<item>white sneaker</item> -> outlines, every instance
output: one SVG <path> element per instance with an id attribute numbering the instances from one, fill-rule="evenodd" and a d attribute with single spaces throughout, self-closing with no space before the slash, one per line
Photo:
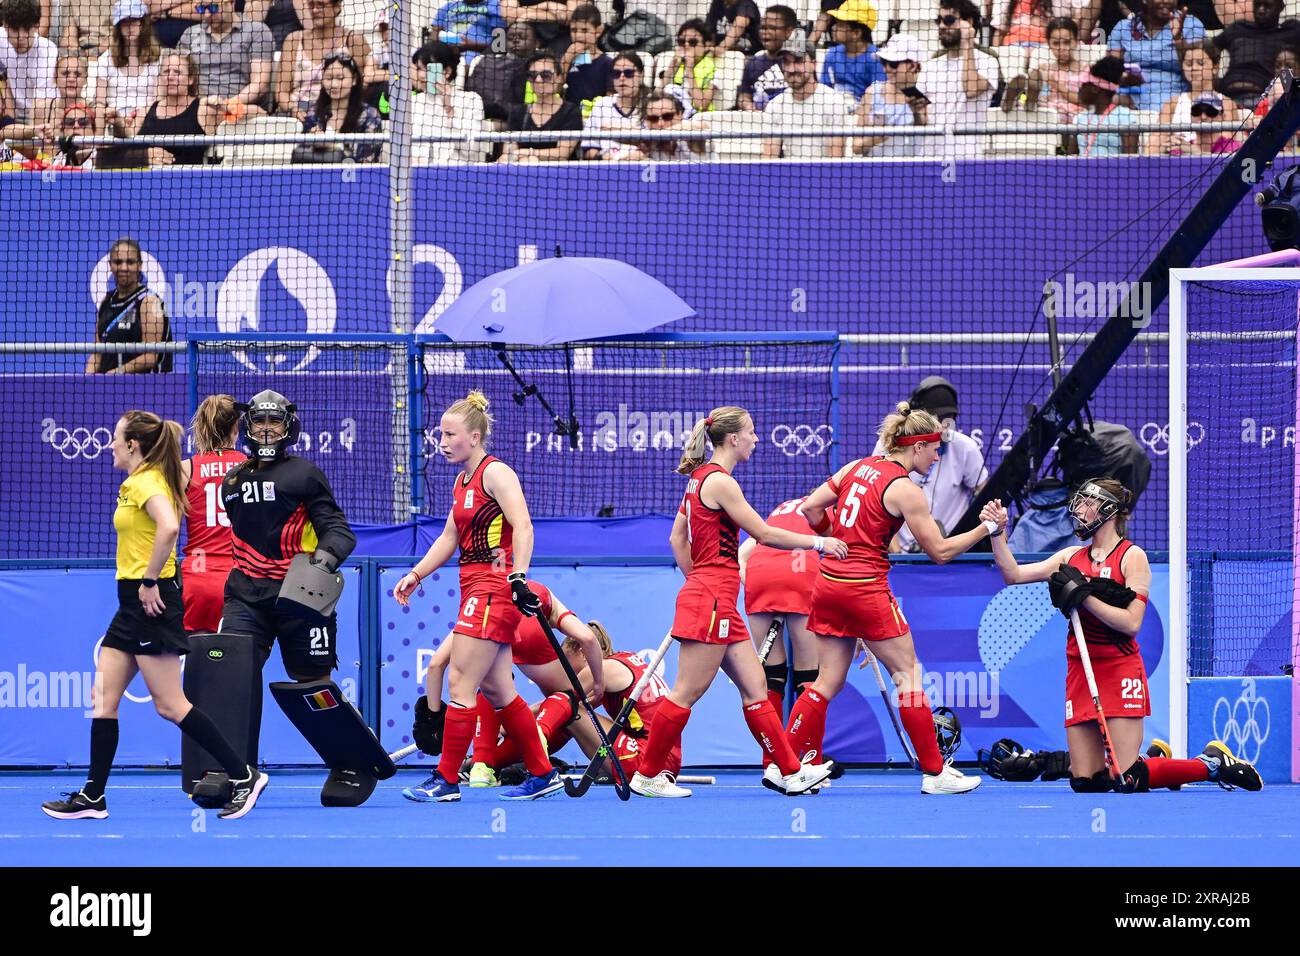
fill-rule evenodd
<path id="1" fill-rule="evenodd" d="M 818 764 L 810 762 L 816 759 L 816 755 L 810 753 L 804 760 L 797 772 L 783 778 L 783 789 L 787 796 L 794 796 L 815 790 L 823 781 L 827 780 L 834 767 L 833 760 Z"/>
<path id="2" fill-rule="evenodd" d="M 771 790 L 781 793 L 785 793 L 785 779 L 780 770 L 778 765 L 774 763 L 770 763 L 764 769 L 762 779 L 763 786 Z"/>
<path id="3" fill-rule="evenodd" d="M 630 783 L 630 788 L 633 792 L 646 797 L 671 798 L 684 798 L 692 796 L 692 791 L 676 785 L 674 776 L 669 771 L 664 771 L 652 778 L 645 777 L 640 772 L 634 773 Z"/>
<path id="4" fill-rule="evenodd" d="M 923 774 L 921 789 L 922 793 L 929 794 L 957 794 L 969 792 L 979 787 L 982 782 L 982 778 L 978 776 L 966 776 L 950 764 L 945 764 L 943 770 L 938 775 L 928 774 Z"/>
<path id="5" fill-rule="evenodd" d="M 471 768 L 468 780 L 469 786 L 473 788 L 488 788 L 500 786 L 494 769 L 485 763 L 477 762 Z"/>

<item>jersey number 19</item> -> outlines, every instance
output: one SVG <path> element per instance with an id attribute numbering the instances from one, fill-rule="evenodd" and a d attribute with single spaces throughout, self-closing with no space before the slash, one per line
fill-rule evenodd
<path id="1" fill-rule="evenodd" d="M 205 486 L 205 523 L 207 527 L 230 527 L 230 521 L 223 501 L 218 493 L 220 488 L 218 484 L 212 483 Z"/>

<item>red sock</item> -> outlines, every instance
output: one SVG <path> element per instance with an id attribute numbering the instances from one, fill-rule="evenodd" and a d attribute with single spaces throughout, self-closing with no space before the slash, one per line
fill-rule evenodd
<path id="1" fill-rule="evenodd" d="M 920 692 L 914 692 L 907 694 L 899 694 L 899 715 L 905 731 L 911 742 L 922 771 L 929 774 L 939 774 L 943 768 L 943 759 L 938 747 L 933 717 L 926 695 Z"/>
<path id="2" fill-rule="evenodd" d="M 566 694 L 561 693 L 552 695 L 543 701 L 535 715 L 536 723 L 545 735 L 549 749 L 555 751 L 567 741 L 567 734 L 564 740 L 558 740 L 567 724 L 571 720 L 573 711 L 570 697 Z M 508 736 L 497 745 L 495 767 L 500 768 L 522 761 L 520 749 L 512 737 Z"/>
<path id="3" fill-rule="evenodd" d="M 537 723 L 531 710 L 521 697 L 517 696 L 504 708 L 497 712 L 508 737 L 512 738 L 520 749 L 525 765 L 531 775 L 536 776 L 549 775 L 553 770 L 539 737 Z"/>
<path id="4" fill-rule="evenodd" d="M 798 772 L 801 762 L 795 755 L 777 713 L 765 697 L 761 702 L 743 706 L 744 718 L 751 732 L 764 754 L 769 756 L 780 768 L 783 776 Z"/>
<path id="5" fill-rule="evenodd" d="M 477 710 L 449 705 L 445 708 L 447 712 L 444 720 L 443 747 L 437 770 L 448 783 L 458 783 L 461 766 L 469 750 L 474 736 L 477 719 Z"/>
<path id="6" fill-rule="evenodd" d="M 1209 770 L 1206 763 L 1198 759 L 1189 759 L 1155 758 L 1147 757 L 1145 761 L 1149 776 L 1149 787 L 1153 789 L 1176 786 L 1188 783 L 1205 781 L 1209 779 Z"/>
<path id="7" fill-rule="evenodd" d="M 474 761 L 492 766 L 498 766 L 497 750 L 499 739 L 500 723 L 495 709 L 481 692 L 477 696 L 476 710 L 477 716 L 477 726 L 474 738 L 473 749 Z"/>
<path id="8" fill-rule="evenodd" d="M 823 763 L 821 752 L 825 730 L 828 703 L 822 695 L 809 688 L 800 695 L 791 712 L 787 735 L 795 755 L 800 758 L 812 751 L 817 752 L 816 763 Z"/>
<path id="9" fill-rule="evenodd" d="M 780 718 L 784 708 L 784 694 L 772 689 L 767 690 L 767 698 Z"/>
<path id="10" fill-rule="evenodd" d="M 690 709 L 678 705 L 669 698 L 661 698 L 649 735 L 642 749 L 638 772 L 647 777 L 654 777 L 665 769 L 669 755 L 680 742 L 682 733 L 691 713 Z"/>

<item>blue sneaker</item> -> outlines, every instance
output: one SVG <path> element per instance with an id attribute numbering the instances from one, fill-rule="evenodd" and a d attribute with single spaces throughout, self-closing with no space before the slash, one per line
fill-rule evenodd
<path id="1" fill-rule="evenodd" d="M 506 791 L 500 795 L 500 800 L 532 800 L 547 797 L 563 789 L 563 780 L 557 770 L 552 770 L 550 774 L 539 776 L 530 776 L 519 786 Z"/>
<path id="2" fill-rule="evenodd" d="M 416 802 L 457 802 L 462 798 L 458 783 L 448 783 L 440 773 L 436 772 L 417 787 L 403 789 L 402 794 L 406 799 Z"/>

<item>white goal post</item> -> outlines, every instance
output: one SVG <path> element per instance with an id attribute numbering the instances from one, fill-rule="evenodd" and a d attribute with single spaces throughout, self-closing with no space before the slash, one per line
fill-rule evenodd
<path id="1" fill-rule="evenodd" d="M 1188 394 L 1189 286 L 1194 283 L 1264 282 L 1292 287 L 1296 292 L 1296 315 L 1300 319 L 1300 267 L 1300 252 L 1259 257 L 1260 263 L 1290 259 L 1286 267 L 1253 267 L 1252 261 L 1202 268 L 1174 269 L 1170 271 L 1168 356 L 1169 364 L 1169 584 L 1170 618 L 1168 628 L 1170 719 L 1171 746 L 1176 757 L 1187 757 L 1191 637 L 1188 534 L 1188 474 L 1189 428 Z M 1293 442 L 1294 484 L 1292 491 L 1292 527 L 1290 531 L 1293 582 L 1290 645 L 1292 671 L 1290 727 L 1276 729 L 1291 732 L 1291 778 L 1300 782 L 1300 676 L 1300 612 L 1294 608 L 1294 596 L 1300 593 L 1300 442 Z M 1300 348 L 1295 325 L 1286 331 L 1191 332 L 1190 341 L 1275 340 Z M 1296 391 L 1293 425 L 1300 421 L 1300 387 Z"/>

